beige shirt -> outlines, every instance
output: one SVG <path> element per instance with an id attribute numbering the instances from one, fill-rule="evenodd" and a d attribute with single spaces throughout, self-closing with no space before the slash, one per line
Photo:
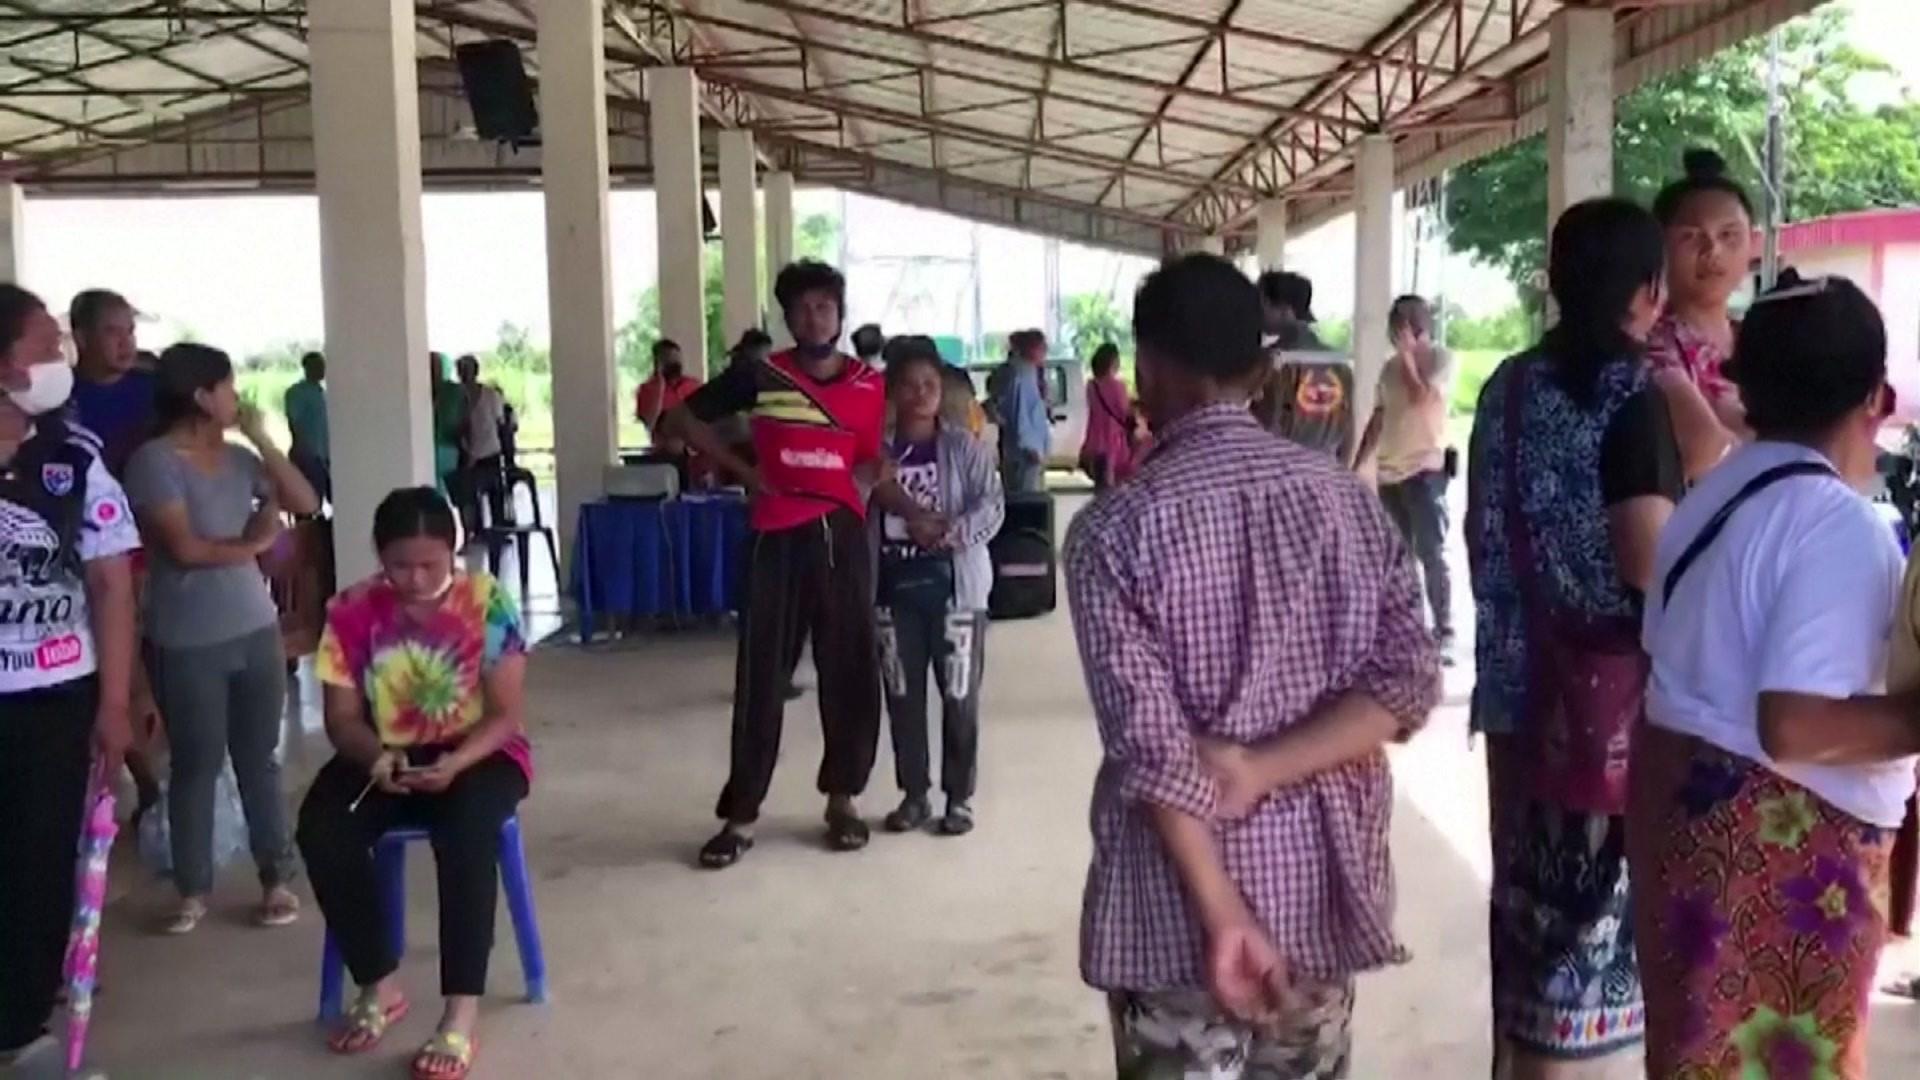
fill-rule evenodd
<path id="1" fill-rule="evenodd" d="M 1448 438 L 1447 423 L 1456 363 L 1450 351 L 1442 347 L 1433 349 L 1435 367 L 1430 377 L 1428 393 L 1416 401 L 1398 372 L 1398 357 L 1389 357 L 1378 388 L 1378 400 L 1383 420 L 1377 450 L 1377 472 L 1379 484 L 1400 483 L 1422 473 L 1443 469 Z"/>

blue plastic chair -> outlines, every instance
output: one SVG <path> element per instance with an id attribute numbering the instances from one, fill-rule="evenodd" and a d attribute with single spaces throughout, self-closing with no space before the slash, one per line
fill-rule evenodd
<path id="1" fill-rule="evenodd" d="M 518 818 L 512 815 L 500 827 L 499 871 L 513 925 L 527 990 L 527 1001 L 538 1004 L 547 1001 L 546 970 Z M 395 955 L 404 956 L 406 936 L 406 893 L 405 866 L 406 844 L 430 840 L 428 829 L 408 827 L 391 830 L 383 835 L 375 847 L 376 875 L 384 897 L 390 938 Z M 321 1023 L 337 1020 L 343 1015 L 344 964 L 331 930 L 327 931 L 323 950 L 319 1014 Z"/>

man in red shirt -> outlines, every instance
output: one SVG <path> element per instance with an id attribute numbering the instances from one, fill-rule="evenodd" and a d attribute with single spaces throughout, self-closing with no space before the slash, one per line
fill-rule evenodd
<path id="1" fill-rule="evenodd" d="M 853 801 L 866 786 L 877 751 L 881 705 L 873 606 L 874 586 L 863 490 L 871 487 L 874 500 L 931 544 L 946 533 L 946 522 L 923 508 L 886 473 L 881 456 L 885 409 L 884 380 L 866 364 L 839 351 L 845 308 L 845 279 L 831 267 L 809 259 L 782 270 L 774 288 L 796 346 L 758 362 L 736 364 L 664 416 L 661 427 L 742 480 L 751 495 L 752 550 L 747 607 L 737 663 L 730 775 L 716 809 L 725 826 L 700 851 L 703 867 L 730 867 L 753 845 L 752 830 L 777 762 L 786 693 L 802 642 L 812 636 L 826 749 L 817 782 L 827 801 L 828 844 L 840 852 L 862 849 L 870 834 Z M 743 461 L 709 425 L 741 413 L 749 417 L 756 462 Z"/>
<path id="2" fill-rule="evenodd" d="M 684 403 L 702 385 L 699 380 L 685 374 L 682 350 L 676 342 L 662 337 L 652 348 L 653 374 L 638 387 L 635 399 L 635 418 L 645 426 L 654 440 L 655 449 L 668 456 L 678 458 L 685 454 L 685 441 L 661 435 L 659 428 L 662 417 Z"/>

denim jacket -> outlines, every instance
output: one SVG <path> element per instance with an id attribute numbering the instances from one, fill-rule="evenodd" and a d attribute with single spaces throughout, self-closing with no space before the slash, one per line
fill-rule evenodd
<path id="1" fill-rule="evenodd" d="M 969 432 L 942 424 L 937 435 L 938 467 L 940 478 L 939 512 L 950 520 L 955 578 L 954 610 L 963 611 L 986 610 L 993 581 L 993 573 L 987 545 L 997 535 L 1006 514 L 1003 487 L 995 457 L 984 443 Z M 877 557 L 884 513 L 876 506 L 869 516 L 871 541 Z"/>

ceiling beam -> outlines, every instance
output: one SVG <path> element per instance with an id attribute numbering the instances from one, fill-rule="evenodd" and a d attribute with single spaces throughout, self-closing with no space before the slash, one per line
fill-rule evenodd
<path id="1" fill-rule="evenodd" d="M 798 0 L 740 0 L 744 3 L 801 18 L 836 24 L 875 35 L 887 35 L 945 48 L 971 52 L 1006 62 L 1039 66 L 1047 62 L 1047 57 L 1034 53 L 874 19 L 831 8 L 816 7 Z M 1337 127 L 1362 126 L 1342 117 L 1293 106 L 1161 81 L 1116 69 L 1089 66 L 1069 61 L 1054 61 L 1057 71 L 1094 80 L 1126 85 L 1144 91 L 1173 94 L 1260 114 L 1316 120 Z"/>
<path id="2" fill-rule="evenodd" d="M 1184 67 L 1175 85 L 1182 87 L 1186 86 L 1212 49 L 1218 46 L 1220 35 L 1239 10 L 1242 0 L 1230 0 L 1226 8 Z M 1146 139 L 1157 129 L 1177 96 L 1170 92 L 1164 96 L 1156 109 L 1152 121 L 1135 136 L 1124 158 L 1129 161 L 1136 159 Z M 1095 204 L 1104 204 L 1113 192 L 1123 173 L 1117 170 L 1095 200 Z M 1225 58 L 1222 54 L 1223 78 Z"/>
<path id="3" fill-rule="evenodd" d="M 815 40 L 762 25 L 751 24 L 699 12 L 661 9 L 668 17 L 779 42 L 810 52 L 827 52 L 873 63 L 900 66 L 902 78 L 923 69 L 934 75 L 1008 92 L 1037 96 L 1042 88 L 995 77 L 980 72 L 873 51 L 837 42 Z M 1083 95 L 1067 93 L 1051 86 L 1046 93 L 1053 100 L 1078 107 L 1148 121 L 1154 117 L 1152 111 Z M 1181 126 L 1197 131 L 1237 140 L 1245 138 L 1246 128 L 1182 119 Z"/>
<path id="4" fill-rule="evenodd" d="M 1211 35 L 1216 34 L 1258 43 L 1278 49 L 1308 53 L 1345 61 L 1356 61 L 1442 75 L 1454 75 L 1454 69 L 1387 55 L 1377 55 L 1295 35 L 1275 33 L 1231 24 L 1231 17 L 1215 21 L 1129 0 L 1071 0 L 1081 7 L 1105 10 Z"/>
<path id="5" fill-rule="evenodd" d="M 1202 175 L 1158 168 L 1072 148 L 1031 140 L 989 129 L 844 99 L 823 101 L 809 91 L 760 82 L 729 73 L 699 72 L 701 79 L 716 85 L 734 88 L 742 93 L 805 107 L 832 110 L 845 118 L 920 132 L 1007 150 L 1026 151 L 1079 167 L 1111 171 L 1126 171 L 1157 182 L 1188 186 L 1205 181 Z M 436 17 L 461 25 L 467 25 L 524 40 L 527 29 L 458 12 L 441 12 Z M 653 58 L 609 44 L 609 57 L 629 63 L 645 63 Z"/>
<path id="6" fill-rule="evenodd" d="M 1362 50 L 1367 57 L 1378 57 L 1390 53 L 1410 35 L 1416 35 L 1425 21 L 1438 13 L 1451 12 L 1458 16 L 1463 10 L 1456 0 L 1414 0 L 1388 26 L 1366 43 Z M 1265 152 L 1278 149 L 1284 137 L 1298 132 L 1301 126 L 1298 118 L 1288 117 L 1275 122 L 1233 154 L 1215 175 L 1218 180 L 1237 175 L 1251 160 Z M 1370 73 L 1378 75 L 1380 68 L 1375 64 L 1369 63 L 1360 67 L 1344 66 L 1301 99 L 1303 104 L 1316 109 L 1346 95 L 1356 80 Z M 1197 200 L 1189 198 L 1176 209 L 1176 216 L 1191 211 Z M 1348 141 L 1343 138 L 1337 150 L 1345 153 Z M 1316 164 L 1330 156 L 1315 153 Z M 1304 170 L 1293 169 L 1289 162 L 1289 171 L 1297 175 Z"/>

